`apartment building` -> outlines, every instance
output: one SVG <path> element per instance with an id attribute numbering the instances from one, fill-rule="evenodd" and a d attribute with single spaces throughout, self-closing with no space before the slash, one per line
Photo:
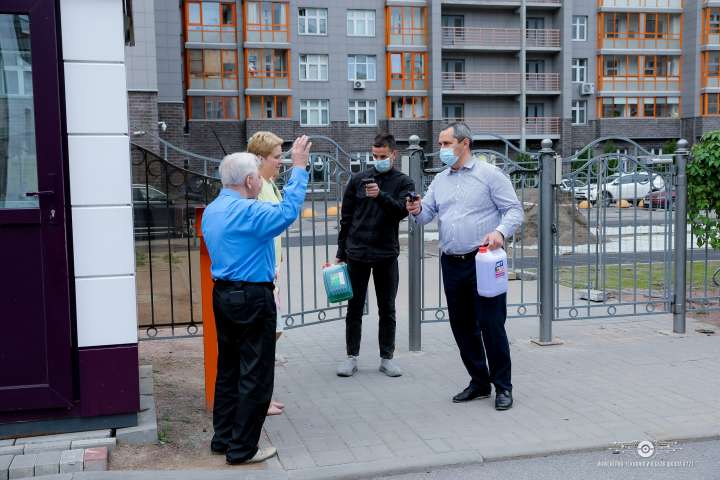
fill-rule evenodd
<path id="1" fill-rule="evenodd" d="M 222 156 L 221 143 L 227 151 L 244 148 L 247 137 L 259 129 L 273 130 L 288 141 L 303 133 L 332 137 L 355 159 L 368 158 L 370 141 L 379 130 L 389 130 L 403 143 L 414 133 L 430 146 L 445 123 L 462 119 L 473 128 L 477 146 L 497 144 L 497 134 L 525 148 L 536 150 L 543 138 L 552 138 L 561 153 L 570 154 L 599 136 L 627 136 L 656 151 L 679 137 L 694 139 L 720 125 L 720 0 L 431 0 L 282 0 L 264 1 L 210 0 L 135 0 L 134 5 L 135 46 L 126 48 L 131 129 L 152 132 L 187 150 L 216 157 Z"/>

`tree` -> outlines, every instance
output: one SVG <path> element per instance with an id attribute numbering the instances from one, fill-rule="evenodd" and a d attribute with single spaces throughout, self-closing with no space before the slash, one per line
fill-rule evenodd
<path id="1" fill-rule="evenodd" d="M 720 249 L 720 223 L 717 216 L 720 211 L 720 130 L 704 134 L 700 141 L 691 148 L 692 159 L 687 166 L 688 194 L 688 217 L 691 223 L 692 230 L 696 237 L 698 247 L 707 244 L 714 249 Z"/>

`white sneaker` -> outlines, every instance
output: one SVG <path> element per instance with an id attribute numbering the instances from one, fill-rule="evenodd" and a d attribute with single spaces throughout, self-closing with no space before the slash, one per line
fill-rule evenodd
<path id="1" fill-rule="evenodd" d="M 258 463 L 266 460 L 276 455 L 278 450 L 274 447 L 268 447 L 266 448 L 259 448 L 255 455 L 250 459 L 242 463 L 245 464 Z"/>
<path id="2" fill-rule="evenodd" d="M 379 371 L 385 374 L 390 377 L 398 377 L 402 375 L 402 371 L 392 359 L 381 359 L 381 365 L 380 363 Z"/>
<path id="3" fill-rule="evenodd" d="M 358 356 L 349 356 L 337 367 L 337 375 L 341 377 L 350 377 L 358 371 L 357 364 Z"/>

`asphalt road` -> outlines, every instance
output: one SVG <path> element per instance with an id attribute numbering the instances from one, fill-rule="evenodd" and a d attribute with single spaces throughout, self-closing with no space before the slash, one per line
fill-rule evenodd
<path id="1" fill-rule="evenodd" d="M 633 449 L 623 449 L 617 454 L 613 454 L 611 450 L 596 452 L 556 455 L 537 458 L 490 462 L 484 464 L 436 470 L 425 472 L 395 476 L 377 477 L 387 480 L 468 480 L 491 479 L 526 480 L 555 480 L 559 479 L 608 480 L 618 479 L 627 480 L 720 480 L 720 441 L 703 441 L 705 442 L 681 443 L 668 447 L 658 447 L 655 454 L 649 458 L 643 458 Z"/>

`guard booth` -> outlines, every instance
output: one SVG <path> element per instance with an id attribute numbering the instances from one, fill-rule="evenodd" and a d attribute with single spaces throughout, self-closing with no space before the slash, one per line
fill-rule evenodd
<path id="1" fill-rule="evenodd" d="M 123 0 L 1 0 L 0 5 L 0 438 L 33 434 L 136 426 L 139 406 L 138 365 L 132 212 L 125 65 L 125 17 Z"/>

